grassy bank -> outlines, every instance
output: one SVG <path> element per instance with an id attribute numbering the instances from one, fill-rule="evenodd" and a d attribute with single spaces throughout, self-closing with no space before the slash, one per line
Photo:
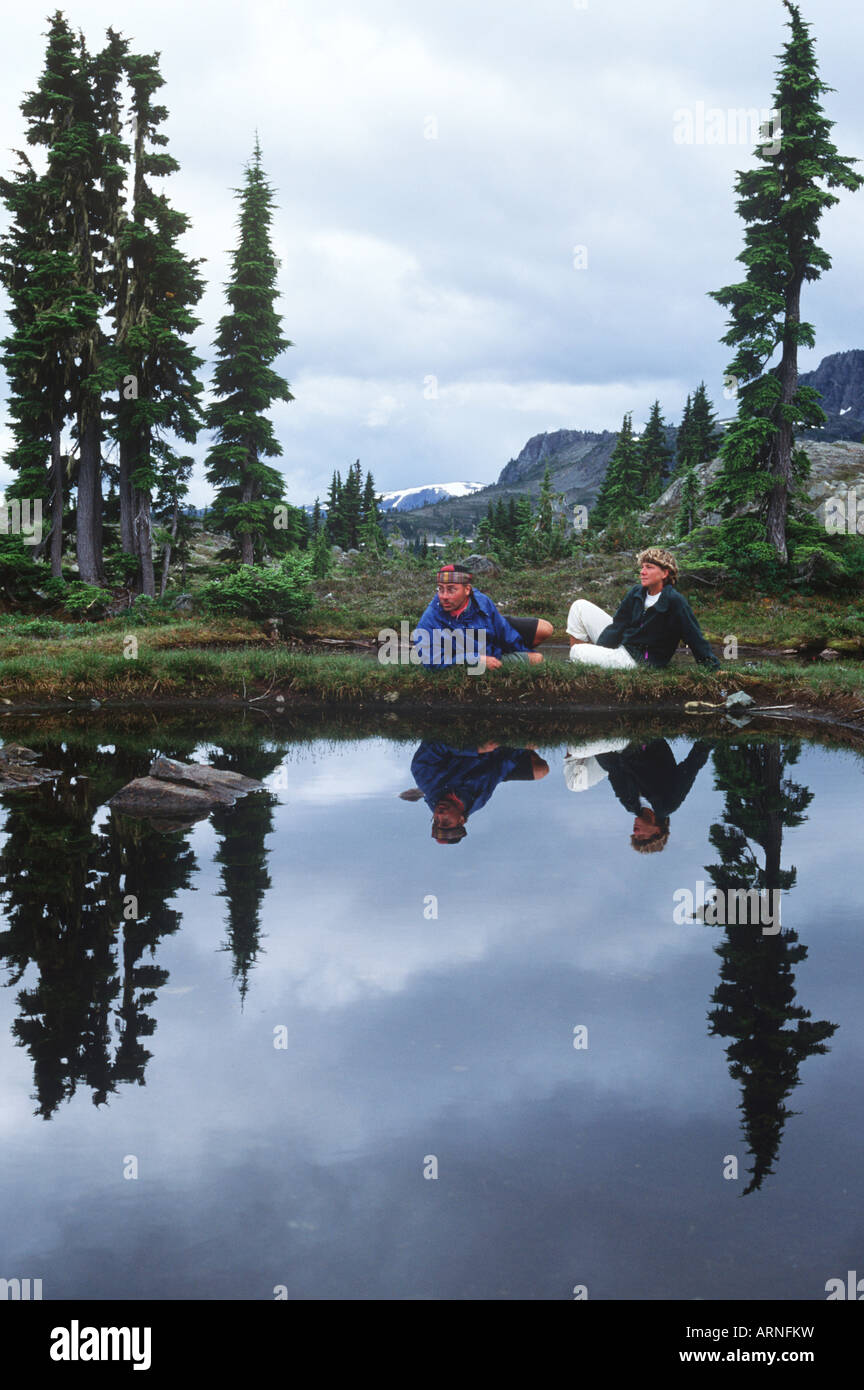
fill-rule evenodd
<path id="1" fill-rule="evenodd" d="M 687 700 L 719 701 L 734 690 L 745 690 L 761 703 L 788 703 L 847 714 L 864 706 L 864 667 L 857 663 L 831 665 L 763 663 L 746 667 L 729 662 L 716 674 L 688 662 L 662 671 L 608 671 L 558 662 L 473 676 L 462 670 L 430 672 L 418 667 L 386 665 L 356 656 L 305 653 L 262 641 L 252 625 L 235 624 L 210 633 L 210 645 L 178 644 L 168 628 L 136 629 L 137 655 L 125 656 L 123 632 L 53 641 L 31 638 L 0 655 L 0 696 L 7 705 L 69 700 L 148 700 L 217 698 L 235 702 L 302 704 L 409 706 L 417 707 L 561 709 L 568 708 L 681 706 Z"/>

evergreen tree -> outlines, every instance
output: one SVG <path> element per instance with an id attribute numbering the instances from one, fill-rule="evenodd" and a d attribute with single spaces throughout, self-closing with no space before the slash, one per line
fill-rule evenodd
<path id="1" fill-rule="evenodd" d="M 537 507 L 529 533 L 523 544 L 526 558 L 534 562 L 560 558 L 566 548 L 566 519 L 561 508 L 563 496 L 552 489 L 551 466 L 547 464 L 539 493 Z"/>
<path id="2" fill-rule="evenodd" d="M 127 55 L 123 65 L 130 89 L 134 146 L 134 173 L 130 216 L 122 218 L 115 241 L 114 276 L 117 369 L 123 380 L 114 428 L 119 444 L 120 531 L 123 551 L 138 558 L 138 588 L 147 595 L 155 594 L 151 523 L 152 494 L 160 478 L 159 458 L 172 464 L 175 456 L 163 438 L 167 431 L 192 444 L 203 419 L 198 397 L 203 387 L 194 374 L 202 362 L 186 340 L 200 321 L 190 312 L 204 289 L 198 273 L 199 262 L 186 259 L 176 243 L 189 226 L 189 218 L 173 209 L 164 194 L 156 194 L 149 180 L 168 176 L 179 168 L 175 159 L 164 151 L 167 140 L 159 128 L 169 113 L 152 99 L 163 83 L 155 55 Z"/>
<path id="3" fill-rule="evenodd" d="M 676 443 L 676 453 L 675 474 L 679 475 L 685 472 L 695 461 L 695 455 L 698 451 L 695 438 L 691 394 L 687 395 L 681 422 L 677 430 Z"/>
<path id="4" fill-rule="evenodd" d="M 333 473 L 328 493 L 327 504 L 326 528 L 329 541 L 333 545 L 344 546 L 344 530 L 342 514 L 342 485 L 341 476 L 338 470 Z"/>
<path id="5" fill-rule="evenodd" d="M 316 495 L 312 516 L 311 530 L 313 539 L 318 536 L 322 526 L 321 508 L 319 499 Z"/>
<path id="6" fill-rule="evenodd" d="M 328 537 L 326 529 L 322 527 L 315 536 L 311 546 L 312 556 L 311 566 L 313 575 L 319 579 L 327 578 L 331 570 L 333 558 L 331 548 L 331 543 Z"/>
<path id="7" fill-rule="evenodd" d="M 642 475 L 641 490 L 644 500 L 650 503 L 658 497 L 664 489 L 672 453 L 666 442 L 665 423 L 660 411 L 659 401 L 655 401 L 650 412 L 649 419 L 639 444 L 639 451 Z"/>
<path id="8" fill-rule="evenodd" d="M 592 530 L 600 530 L 610 522 L 637 510 L 643 503 L 642 484 L 642 467 L 639 446 L 633 435 L 631 414 L 625 414 L 620 432 L 603 481 L 597 501 L 589 519 Z"/>
<path id="9" fill-rule="evenodd" d="M 694 460 L 697 465 L 711 460 L 715 458 L 723 438 L 723 431 L 717 428 L 712 402 L 708 398 L 706 386 L 703 380 L 694 393 L 692 407 L 692 424 L 695 441 L 694 450 L 695 456 Z"/>
<path id="10" fill-rule="evenodd" d="M 694 530 L 698 523 L 698 514 L 700 490 L 694 466 L 692 462 L 685 472 L 682 484 L 679 507 L 676 517 L 676 539 L 680 541 L 684 539 Z"/>
<path id="11" fill-rule="evenodd" d="M 376 495 L 373 475 L 367 472 L 361 505 L 361 521 L 359 531 L 359 538 L 366 552 L 383 554 L 386 549 L 387 543 L 381 526 L 378 505 L 380 499 Z"/>
<path id="12" fill-rule="evenodd" d="M 185 579 L 194 533 L 194 518 L 184 508 L 183 503 L 188 494 L 188 482 L 194 462 L 191 456 L 178 457 L 166 446 L 157 477 L 158 492 L 154 504 L 153 513 L 157 526 L 154 535 L 154 543 L 163 549 L 160 596 L 165 595 L 172 562 L 181 564 L 181 584 L 185 588 Z"/>
<path id="13" fill-rule="evenodd" d="M 840 156 L 829 138 L 832 123 L 826 119 L 819 98 L 828 88 L 820 81 L 812 41 L 797 4 L 784 0 L 791 35 L 783 50 L 772 106 L 783 115 L 779 154 L 766 144 L 756 151 L 761 167 L 737 175 L 738 211 L 746 224 L 745 249 L 737 258 L 747 267 L 745 280 L 712 293 L 712 297 L 730 310 L 729 330 L 721 340 L 737 350 L 728 370 L 738 387 L 739 411 L 723 440 L 721 472 L 709 491 L 708 503 L 729 518 L 746 503 L 757 502 L 766 540 L 779 564 L 787 564 L 787 523 L 791 499 L 808 466 L 805 453 L 792 451 L 795 427 L 819 424 L 826 419 L 813 388 L 798 387 L 798 346 L 814 346 L 814 326 L 799 319 L 803 282 L 818 279 L 831 265 L 831 258 L 816 242 L 822 213 L 839 200 L 830 188 L 858 189 L 864 181 L 853 169 L 854 159 Z M 768 364 L 778 347 L 782 356 L 776 368 L 769 371 Z"/>
<path id="14" fill-rule="evenodd" d="M 220 529 L 227 531 L 239 548 L 241 564 L 252 565 L 265 548 L 273 528 L 273 508 L 284 496 L 284 478 L 263 460 L 283 453 L 266 412 L 275 400 L 293 400 L 287 381 L 270 366 L 291 343 L 281 335 L 281 321 L 275 307 L 278 264 L 269 241 L 274 194 L 262 171 L 260 146 L 256 137 L 252 161 L 246 166 L 244 187 L 236 191 L 241 204 L 238 245 L 233 255 L 231 279 L 225 288 L 231 312 L 221 319 L 216 342 L 218 360 L 214 375 L 216 398 L 207 411 L 207 426 L 217 434 L 217 442 L 208 453 L 207 479 L 218 488 L 213 510 Z"/>
<path id="15" fill-rule="evenodd" d="M 20 108 L 28 124 L 27 142 L 46 149 L 45 174 L 37 175 L 25 155 L 14 185 L 3 183 L 3 197 L 16 219 L 4 245 L 4 280 L 13 300 L 13 336 L 5 344 L 13 396 L 16 447 L 12 461 L 22 475 L 19 481 L 40 497 L 48 495 L 43 465 L 51 458 L 52 536 L 52 571 L 58 575 L 65 465 L 60 450 L 60 434 L 66 416 L 73 418 L 78 450 L 76 527 L 79 574 L 85 582 L 98 583 L 102 580 L 101 394 L 115 383 L 104 353 L 105 336 L 100 323 L 106 238 L 109 228 L 105 191 L 118 154 L 103 137 L 100 122 L 105 83 L 97 81 L 96 66 L 82 39 L 76 39 L 60 11 L 50 21 L 44 69 L 36 90 L 28 94 Z M 108 47 L 116 50 L 115 35 Z"/>

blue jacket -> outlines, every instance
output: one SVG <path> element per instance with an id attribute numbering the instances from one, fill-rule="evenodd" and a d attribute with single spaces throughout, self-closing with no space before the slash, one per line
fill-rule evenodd
<path id="1" fill-rule="evenodd" d="M 453 792 L 463 802 L 467 816 L 486 804 L 501 781 L 508 780 L 520 767 L 520 763 L 525 759 L 527 749 L 506 747 L 480 754 L 476 749 L 458 749 L 439 742 L 427 740 L 421 743 L 412 760 L 411 773 L 423 793 L 427 805 L 433 811 L 446 792 Z"/>
<path id="2" fill-rule="evenodd" d="M 698 663 L 716 668 L 720 665 L 703 634 L 688 601 L 669 583 L 661 591 L 657 602 L 648 609 L 644 609 L 645 588 L 637 583 L 626 595 L 610 623 L 597 638 L 597 645 L 612 648 L 623 646 L 636 661 L 655 667 L 665 667 L 673 657 L 680 640 L 687 645 Z"/>
<path id="3" fill-rule="evenodd" d="M 498 658 L 512 651 L 524 652 L 529 650 L 523 639 L 501 614 L 490 598 L 474 588 L 466 607 L 457 618 L 445 611 L 436 595 L 423 613 L 412 636 L 421 656 L 422 664 L 430 668 L 465 664 L 465 653 L 466 634 L 485 631 L 485 655 Z M 448 659 L 446 644 L 442 652 L 442 638 L 435 639 L 436 633 L 462 633 L 461 644 L 456 649 L 456 641 L 451 642 L 456 652 Z M 419 645 L 415 636 L 420 631 L 430 635 Z M 476 649 L 469 638 L 468 645 L 469 664 Z"/>

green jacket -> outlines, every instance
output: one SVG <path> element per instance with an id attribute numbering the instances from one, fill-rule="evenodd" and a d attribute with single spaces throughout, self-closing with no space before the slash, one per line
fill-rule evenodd
<path id="1" fill-rule="evenodd" d="M 669 583 L 663 588 L 656 603 L 646 610 L 643 605 L 647 590 L 637 583 L 625 596 L 612 621 L 597 638 L 597 645 L 612 648 L 623 646 L 636 661 L 655 667 L 666 667 L 682 641 L 688 646 L 697 662 L 716 668 L 720 664 L 703 634 L 687 600 Z"/>

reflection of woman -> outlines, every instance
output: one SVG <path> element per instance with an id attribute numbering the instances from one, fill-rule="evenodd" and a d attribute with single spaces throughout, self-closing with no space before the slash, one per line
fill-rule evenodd
<path id="1" fill-rule="evenodd" d="M 709 755 L 709 745 L 701 741 L 694 743 L 685 759 L 679 764 L 666 740 L 660 739 L 644 743 L 626 743 L 622 740 L 607 741 L 606 745 L 584 744 L 568 748 L 564 771 L 568 786 L 573 790 L 583 790 L 607 776 L 618 800 L 634 817 L 631 845 L 639 853 L 661 852 L 669 838 L 671 814 L 681 806 Z"/>
<path id="2" fill-rule="evenodd" d="M 424 741 L 417 750 L 411 763 L 411 772 L 433 814 L 432 837 L 442 844 L 457 843 L 468 833 L 464 825 L 470 814 L 484 806 L 502 781 L 536 780 L 548 774 L 548 764 L 530 747 L 508 748 L 489 742 L 472 749 L 459 749 L 436 741 Z"/>

